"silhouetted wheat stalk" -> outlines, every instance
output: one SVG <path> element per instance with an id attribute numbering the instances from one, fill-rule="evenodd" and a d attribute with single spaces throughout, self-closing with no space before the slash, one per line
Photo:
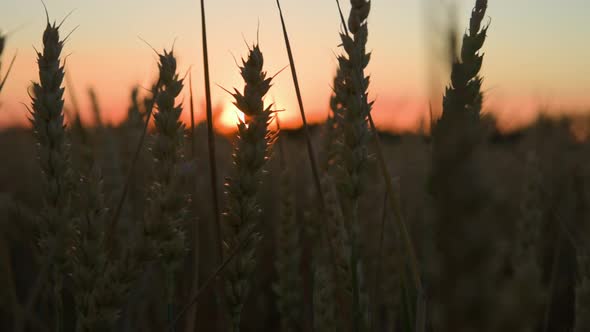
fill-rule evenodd
<path id="1" fill-rule="evenodd" d="M 302 120 L 306 143 L 307 151 L 314 183 L 322 209 L 323 211 L 325 209 L 324 205 L 325 203 L 320 181 L 320 177 L 316 157 L 308 127 L 307 120 L 300 88 L 297 72 L 290 42 L 284 18 L 279 0 L 276 1 L 280 16 L 283 34 L 291 71 L 293 81 L 299 108 L 300 114 Z"/>
<path id="2" fill-rule="evenodd" d="M 157 111 L 154 115 L 156 133 L 151 151 L 154 158 L 155 179 L 149 194 L 150 202 L 145 218 L 146 224 L 144 229 L 145 235 L 152 243 L 155 251 L 156 262 L 163 268 L 166 279 L 166 292 L 168 307 L 168 319 L 170 323 L 174 317 L 173 309 L 175 286 L 175 274 L 182 265 L 187 251 L 185 240 L 186 236 L 185 226 L 187 197 L 180 189 L 181 178 L 178 173 L 178 168 L 183 158 L 184 126 L 180 120 L 182 105 L 176 103 L 176 99 L 183 89 L 183 79 L 179 78 L 177 71 L 177 62 L 172 50 L 168 53 L 165 49 L 163 54 L 159 54 L 159 80 L 158 91 L 154 93 Z"/>
<path id="3" fill-rule="evenodd" d="M 342 108 L 341 114 L 335 114 L 341 135 L 338 144 L 339 156 L 337 162 L 336 179 L 343 209 L 348 245 L 350 249 L 350 266 L 351 280 L 350 291 L 352 295 L 352 311 L 353 331 L 364 331 L 368 329 L 367 323 L 368 308 L 362 303 L 365 292 L 363 284 L 363 275 L 361 257 L 359 200 L 362 195 L 369 158 L 367 145 L 370 137 L 369 125 L 367 120 L 373 103 L 368 102 L 367 92 L 369 81 L 364 75 L 364 70 L 369 62 L 370 56 L 366 51 L 368 32 L 367 20 L 370 10 L 370 1 L 362 0 L 358 1 L 353 0 L 348 22 L 348 28 L 352 34 L 341 33 L 342 46 L 346 55 L 338 56 L 339 72 L 334 89 L 335 95 Z"/>
<path id="4" fill-rule="evenodd" d="M 426 295 L 422 288 L 422 283 L 417 258 L 413 241 L 410 237 L 404 218 L 401 212 L 401 207 L 399 201 L 399 194 L 395 191 L 394 186 L 390 172 L 387 167 L 381 141 L 370 111 L 369 110 L 367 117 L 375 142 L 377 161 L 386 185 L 389 206 L 394 214 L 401 238 L 404 244 L 405 259 L 413 278 L 414 284 L 418 292 L 418 302 L 426 302 Z M 342 119 L 344 110 L 342 106 L 344 102 L 337 91 L 345 91 L 346 87 L 346 80 L 340 67 L 334 80 L 334 93 L 331 98 L 330 104 L 334 119 Z M 355 81 L 365 91 L 368 80 L 364 80 L 364 67 L 355 68 L 357 75 L 350 80 Z M 349 31 L 341 9 L 339 0 L 336 0 L 337 7 L 339 12 L 344 33 L 341 35 L 348 35 Z M 343 133 L 338 133 L 339 127 L 337 120 L 332 126 L 329 123 L 331 119 L 328 119 L 328 123 L 332 128 L 328 128 L 328 132 L 333 132 L 337 135 L 343 135 Z M 359 21 L 358 14 L 349 17 L 349 25 L 357 25 Z M 368 101 L 365 92 L 364 99 L 359 95 L 358 105 L 362 105 Z M 424 325 L 421 317 L 417 317 L 417 324 Z M 361 2 L 354 1 L 353 6 L 359 6 Z M 423 303 L 420 303 L 419 308 L 424 307 Z M 328 148 L 327 151 L 336 150 Z"/>
<path id="5" fill-rule="evenodd" d="M 210 182 L 212 198 L 212 207 L 214 216 L 218 255 L 221 262 L 222 261 L 223 255 L 223 249 L 219 201 L 218 190 L 216 150 L 212 108 L 209 67 L 209 60 L 206 25 L 205 0 L 200 0 L 201 10 L 201 23 L 202 41 L 205 91 L 208 144 L 209 160 Z"/>
<path id="6" fill-rule="evenodd" d="M 191 283 L 191 294 L 197 291 L 199 286 L 200 256 L 199 243 L 200 225 L 196 216 L 199 209 L 199 204 L 196 198 L 199 193 L 199 189 L 198 182 L 195 175 L 193 179 L 192 192 L 192 199 L 191 200 L 193 208 L 192 227 L 191 236 L 193 264 L 193 277 Z M 189 71 L 189 89 L 190 123 L 190 159 L 195 167 L 197 160 L 195 122 L 195 110 L 193 93 L 192 72 Z M 194 306 L 191 310 L 191 314 L 187 315 L 186 329 L 190 331 L 194 330 L 196 319 L 196 309 Z"/>
<path id="7" fill-rule="evenodd" d="M 240 120 L 238 127 L 238 138 L 235 144 L 233 157 L 234 169 L 234 175 L 226 180 L 227 209 L 225 215 L 225 222 L 223 226 L 224 254 L 227 257 L 232 249 L 238 246 L 244 235 L 258 226 L 261 210 L 258 202 L 257 195 L 265 166 L 270 154 L 270 149 L 274 140 L 274 135 L 269 129 L 269 125 L 273 118 L 272 106 L 264 106 L 264 97 L 270 88 L 272 78 L 268 78 L 266 73 L 263 69 L 264 59 L 258 45 L 254 45 L 250 50 L 246 60 L 242 60 L 241 75 L 245 82 L 243 93 L 234 88 L 235 105 L 245 116 L 245 121 Z M 259 232 L 254 232 L 248 243 L 244 248 L 230 264 L 225 271 L 227 308 L 233 331 L 239 331 L 243 306 L 250 289 L 250 280 L 256 264 L 256 247 L 262 236 Z"/>
<path id="8" fill-rule="evenodd" d="M 49 277 L 48 284 L 52 286 L 56 328 L 59 332 L 63 328 L 62 323 L 63 308 L 62 301 L 63 279 L 68 272 L 69 254 L 71 250 L 74 230 L 70 211 L 73 186 L 68 143 L 66 141 L 66 136 L 63 109 L 64 101 L 63 96 L 64 90 L 62 86 L 64 77 L 64 68 L 60 62 L 60 58 L 64 43 L 60 38 L 59 31 L 60 25 L 50 23 L 47 16 L 47 24 L 43 36 L 43 52 L 37 52 L 37 59 L 39 70 L 39 83 L 33 83 L 32 92 L 32 109 L 30 118 L 38 145 L 38 153 L 41 169 L 44 175 L 43 180 L 43 207 L 39 219 L 39 251 L 42 264 L 49 264 Z"/>

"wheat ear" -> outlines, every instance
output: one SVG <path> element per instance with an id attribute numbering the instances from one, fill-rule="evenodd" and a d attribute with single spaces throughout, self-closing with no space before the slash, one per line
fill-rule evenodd
<path id="1" fill-rule="evenodd" d="M 360 331 L 368 329 L 366 320 L 367 308 L 361 303 L 364 291 L 362 286 L 360 229 L 359 208 L 359 200 L 363 192 L 363 185 L 369 160 L 367 145 L 370 137 L 370 133 L 367 119 L 370 113 L 372 103 L 368 102 L 367 92 L 369 80 L 364 74 L 364 70 L 369 62 L 370 56 L 366 51 L 366 45 L 368 38 L 368 29 L 367 20 L 370 10 L 371 2 L 364 0 L 353 0 L 348 22 L 348 28 L 352 34 L 341 33 L 342 46 L 346 55 L 338 56 L 339 69 L 342 79 L 334 88 L 335 96 L 342 104 L 341 116 L 337 118 L 339 128 L 341 132 L 341 139 L 339 143 L 339 151 L 338 170 L 336 176 L 339 191 L 342 201 L 348 240 L 350 248 L 350 266 L 351 280 L 353 331 Z"/>
<path id="2" fill-rule="evenodd" d="M 224 250 L 224 256 L 228 255 L 231 249 L 237 247 L 244 235 L 258 226 L 261 210 L 256 197 L 261 183 L 264 168 L 270 156 L 270 149 L 274 140 L 274 135 L 269 129 L 269 125 L 273 118 L 272 105 L 265 108 L 264 97 L 271 87 L 271 80 L 263 69 L 264 59 L 258 45 L 254 45 L 250 50 L 246 60 L 242 59 L 241 74 L 245 82 L 243 93 L 235 89 L 233 95 L 236 107 L 245 114 L 245 120 L 238 123 L 238 138 L 235 144 L 233 156 L 234 176 L 227 179 L 226 184 L 227 209 L 225 215 L 225 222 L 223 226 Z M 256 264 L 256 246 L 261 238 L 261 234 L 255 231 L 249 242 L 233 261 L 229 265 L 225 272 L 227 308 L 233 331 L 239 331 L 242 311 L 245 301 L 250 289 L 250 280 Z"/>
<path id="3" fill-rule="evenodd" d="M 159 82 L 155 96 L 156 111 L 154 118 L 156 131 L 152 151 L 154 162 L 155 178 L 149 195 L 150 199 L 150 205 L 145 216 L 146 224 L 144 230 L 145 236 L 151 241 L 155 251 L 155 259 L 165 272 L 169 322 L 174 318 L 173 311 L 175 284 L 175 274 L 182 264 L 187 251 L 186 244 L 186 232 L 184 223 L 187 215 L 186 207 L 188 200 L 187 195 L 182 193 L 179 186 L 181 180 L 177 169 L 183 158 L 184 126 L 180 120 L 182 105 L 175 102 L 183 88 L 183 79 L 179 78 L 177 71 L 177 61 L 172 51 L 168 53 L 165 49 L 163 54 L 159 54 Z"/>
<path id="4" fill-rule="evenodd" d="M 397 221 L 399 230 L 402 235 L 410 271 L 411 271 L 416 289 L 424 295 L 424 291 L 422 287 L 422 282 L 415 247 L 411 238 L 402 213 L 401 208 L 398 203 L 399 197 L 396 193 L 394 187 L 393 179 L 387 166 L 379 134 L 373 119 L 371 111 L 367 117 L 375 141 L 376 153 L 380 170 L 385 181 L 390 207 Z M 340 1 L 336 0 L 337 5 L 345 35 L 349 34 L 348 28 L 340 5 Z M 335 92 L 331 102 L 342 103 Z M 342 78 L 337 77 L 343 73 L 337 72 L 335 83 L 335 88 Z M 358 83 L 362 88 L 364 83 L 369 84 L 368 80 L 364 82 L 362 80 Z M 364 76 L 362 73 L 356 76 L 359 79 Z"/>
<path id="5" fill-rule="evenodd" d="M 40 224 L 39 247 L 43 264 L 49 264 L 49 283 L 53 288 L 53 295 L 56 329 L 62 329 L 62 299 L 63 279 L 68 269 L 69 258 L 68 254 L 71 248 L 71 242 L 74 229 L 71 221 L 70 208 L 73 183 L 71 171 L 69 148 L 66 137 L 63 108 L 64 102 L 63 95 L 65 90 L 62 86 L 64 77 L 64 68 L 60 60 L 61 54 L 64 44 L 64 40 L 60 39 L 59 26 L 55 23 L 51 24 L 48 17 L 46 28 L 43 34 L 43 50 L 37 53 L 37 60 L 39 71 L 39 82 L 33 83 L 32 92 L 32 109 L 30 119 L 38 144 L 38 153 L 41 169 L 44 175 L 43 180 L 44 205 L 40 218 Z"/>

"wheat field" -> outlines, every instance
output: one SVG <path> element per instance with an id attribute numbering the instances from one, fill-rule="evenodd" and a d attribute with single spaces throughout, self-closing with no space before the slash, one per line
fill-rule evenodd
<path id="1" fill-rule="evenodd" d="M 198 78 L 180 68 L 174 47 L 154 50 L 158 64 L 148 69 L 156 78 L 148 88 L 131 87 L 124 121 L 114 125 L 105 120 L 98 91 L 89 91 L 94 126 L 82 122 L 80 106 L 73 100 L 72 109 L 65 106 L 65 98 L 76 98 L 68 78 L 69 31 L 47 13 L 46 26 L 35 49 L 37 74 L 28 90 L 27 112 L 28 126 L 0 129 L 0 331 L 281 331 L 422 332 L 523 331 L 590 332 L 590 141 L 586 136 L 590 116 L 540 117 L 529 125 L 509 132 L 500 129 L 492 113 L 484 111 L 487 88 L 482 72 L 491 53 L 485 53 L 488 32 L 496 28 L 487 11 L 494 1 L 472 0 L 468 23 L 460 37 L 447 39 L 449 74 L 438 114 L 431 111 L 429 121 L 412 133 L 379 132 L 373 118 L 372 78 L 367 68 L 373 52 L 367 45 L 371 31 L 370 15 L 380 4 L 369 0 L 334 1 L 334 12 L 341 19 L 334 77 L 317 77 L 330 83 L 329 114 L 325 122 L 309 124 L 289 24 L 290 12 L 282 10 L 280 0 L 270 1 L 281 21 L 280 30 L 288 66 L 278 73 L 268 68 L 264 42 L 248 40 L 236 62 L 241 85 L 224 89 L 242 115 L 230 135 L 217 133 L 211 91 L 216 83 L 210 79 L 206 1 L 200 0 L 200 25 L 203 77 Z M 295 110 L 303 125 L 297 129 L 281 129 L 280 110 L 271 97 L 278 75 L 287 75 L 297 100 Z M 9 36 L 0 32 L 0 102 L 3 87 L 10 84 L 14 59 Z M 205 122 L 195 121 L 196 104 L 192 84 L 203 81 Z"/>

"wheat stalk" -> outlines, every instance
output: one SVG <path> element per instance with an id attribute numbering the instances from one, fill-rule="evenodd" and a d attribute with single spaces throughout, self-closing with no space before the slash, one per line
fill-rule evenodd
<path id="1" fill-rule="evenodd" d="M 165 49 L 163 54 L 159 54 L 159 83 L 157 89 L 155 103 L 157 111 L 154 115 L 156 132 L 152 148 L 155 176 L 150 192 L 150 205 L 147 210 L 144 234 L 152 243 L 155 250 L 155 259 L 163 268 L 167 281 L 166 288 L 169 317 L 169 323 L 173 318 L 173 309 L 175 286 L 175 274 L 182 264 L 187 251 L 185 240 L 186 236 L 185 224 L 187 196 L 183 194 L 179 187 L 181 179 L 178 173 L 177 169 L 183 158 L 184 126 L 180 120 L 182 105 L 176 104 L 176 100 L 183 88 L 183 79 L 179 78 L 177 71 L 177 62 L 172 50 L 168 53 Z"/>
<path id="2" fill-rule="evenodd" d="M 192 199 L 193 213 L 193 223 L 191 232 L 193 275 L 191 282 L 191 294 L 198 290 L 199 285 L 200 257 L 199 242 L 200 226 L 196 216 L 198 212 L 199 204 L 197 200 Z M 190 158 L 194 166 L 197 160 L 195 122 L 194 113 L 194 103 L 192 77 L 192 73 L 189 71 L 189 89 L 190 123 Z M 193 308 L 191 314 L 187 315 L 186 330 L 193 331 L 196 323 L 196 308 Z M 193 197 L 197 197 L 199 190 L 198 180 L 194 176 L 193 180 L 192 191 L 191 193 Z"/>
<path id="3" fill-rule="evenodd" d="M 268 78 L 263 69 L 264 59 L 258 45 L 254 45 L 250 50 L 246 60 L 242 59 L 241 74 L 245 82 L 243 93 L 235 89 L 233 95 L 236 107 L 245 114 L 245 121 L 240 120 L 238 127 L 238 138 L 235 144 L 233 158 L 235 176 L 226 180 L 227 209 L 225 214 L 226 220 L 223 226 L 224 254 L 228 255 L 231 249 L 237 247 L 244 234 L 258 226 L 261 210 L 256 197 L 262 180 L 263 170 L 270 155 L 270 151 L 274 138 L 268 127 L 273 118 L 272 106 L 264 107 L 264 97 L 270 88 L 272 78 Z M 233 331 L 239 331 L 243 306 L 250 289 L 250 278 L 254 270 L 256 262 L 256 246 L 261 238 L 261 233 L 255 232 L 245 247 L 229 265 L 225 272 L 227 309 L 231 322 Z"/>
<path id="4" fill-rule="evenodd" d="M 364 75 L 364 70 L 369 62 L 370 56 L 366 51 L 368 32 L 367 20 L 371 3 L 365 0 L 351 2 L 352 8 L 349 16 L 348 27 L 353 36 L 341 32 L 342 46 L 346 55 L 338 56 L 339 72 L 336 77 L 334 91 L 334 97 L 342 106 L 341 115 L 336 117 L 341 135 L 339 146 L 339 157 L 336 177 L 341 198 L 350 250 L 350 263 L 352 302 L 353 331 L 362 331 L 367 329 L 367 322 L 364 318 L 368 309 L 362 303 L 362 296 L 363 290 L 360 266 L 362 266 L 360 250 L 359 200 L 363 192 L 363 185 L 369 160 L 367 144 L 369 139 L 369 128 L 367 120 L 370 113 L 372 103 L 367 100 L 368 79 Z"/>
<path id="5" fill-rule="evenodd" d="M 213 120 L 210 82 L 208 49 L 206 23 L 205 4 L 205 0 L 201 0 L 201 16 L 202 38 L 203 54 L 204 76 L 206 107 L 209 161 L 210 181 L 211 191 L 213 203 L 212 206 L 214 215 L 216 236 L 217 244 L 218 256 L 221 262 L 223 255 L 223 250 L 219 201 L 218 188 L 216 152 L 214 127 Z"/>
<path id="6" fill-rule="evenodd" d="M 65 90 L 62 86 L 64 77 L 64 68 L 59 60 L 64 44 L 64 40 L 60 39 L 59 29 L 61 25 L 51 24 L 47 16 L 47 23 L 43 36 L 43 52 L 37 52 L 37 59 L 39 71 L 39 83 L 33 83 L 32 92 L 32 110 L 30 114 L 30 120 L 37 140 L 39 161 L 44 177 L 43 187 L 44 203 L 39 222 L 39 251 L 42 258 L 42 264 L 49 264 L 49 283 L 52 287 L 54 304 L 56 329 L 62 330 L 62 300 L 63 278 L 67 272 L 69 259 L 68 254 L 71 249 L 73 230 L 69 211 L 73 184 L 70 163 L 69 149 L 66 138 L 63 108 L 64 102 L 63 95 Z"/>
<path id="7" fill-rule="evenodd" d="M 279 12 L 286 49 L 288 57 L 299 109 L 303 125 L 303 129 L 305 137 L 307 150 L 315 187 L 322 209 L 325 210 L 325 199 L 322 190 L 320 177 L 315 154 L 308 127 L 307 120 L 302 97 L 296 68 L 290 41 L 289 39 L 285 21 L 280 4 L 279 0 L 276 1 Z"/>
<path id="8" fill-rule="evenodd" d="M 327 205 L 326 200 L 327 199 L 324 195 L 323 188 L 315 153 L 311 139 L 311 137 L 308 126 L 300 87 L 292 49 L 282 9 L 280 4 L 280 0 L 276 0 L 279 15 L 288 58 L 299 110 L 303 125 L 303 130 L 306 143 L 307 152 L 314 183 L 322 213 L 324 216 L 328 217 L 330 207 Z M 329 253 L 333 260 L 335 260 L 336 254 L 334 251 L 334 246 L 330 237 L 326 235 L 325 228 L 321 226 L 319 230 L 323 238 L 322 239 L 328 246 Z"/>
<path id="9" fill-rule="evenodd" d="M 386 163 L 380 137 L 372 116 L 370 111 L 367 117 L 375 141 L 376 153 L 379 167 L 385 182 L 390 206 L 398 223 L 399 230 L 400 230 L 405 247 L 407 258 L 414 281 L 417 290 L 423 293 L 421 277 L 415 249 L 412 239 L 411 239 L 400 207 L 398 203 L 398 199 L 394 187 L 391 175 Z M 342 26 L 344 30 L 344 34 L 348 36 L 349 32 L 340 4 L 340 0 L 336 0 L 337 7 L 340 15 Z M 361 70 L 361 74 L 357 75 L 358 84 L 362 87 L 367 84 L 369 80 L 363 81 L 359 79 L 364 76 Z M 335 102 L 341 102 L 338 98 L 336 91 L 332 98 L 331 105 Z M 341 73 L 337 72 L 335 83 L 335 87 L 337 86 L 336 82 L 343 80 L 338 77 Z M 362 104 L 362 100 L 358 101 Z"/>

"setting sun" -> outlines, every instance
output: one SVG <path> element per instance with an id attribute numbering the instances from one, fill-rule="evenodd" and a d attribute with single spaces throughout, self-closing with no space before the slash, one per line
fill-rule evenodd
<path id="1" fill-rule="evenodd" d="M 227 135 L 231 134 L 237 130 L 237 126 L 240 120 L 243 121 L 245 120 L 244 114 L 240 111 L 237 108 L 230 100 L 226 100 L 224 104 L 218 115 L 215 120 L 216 130 L 222 134 Z"/>

